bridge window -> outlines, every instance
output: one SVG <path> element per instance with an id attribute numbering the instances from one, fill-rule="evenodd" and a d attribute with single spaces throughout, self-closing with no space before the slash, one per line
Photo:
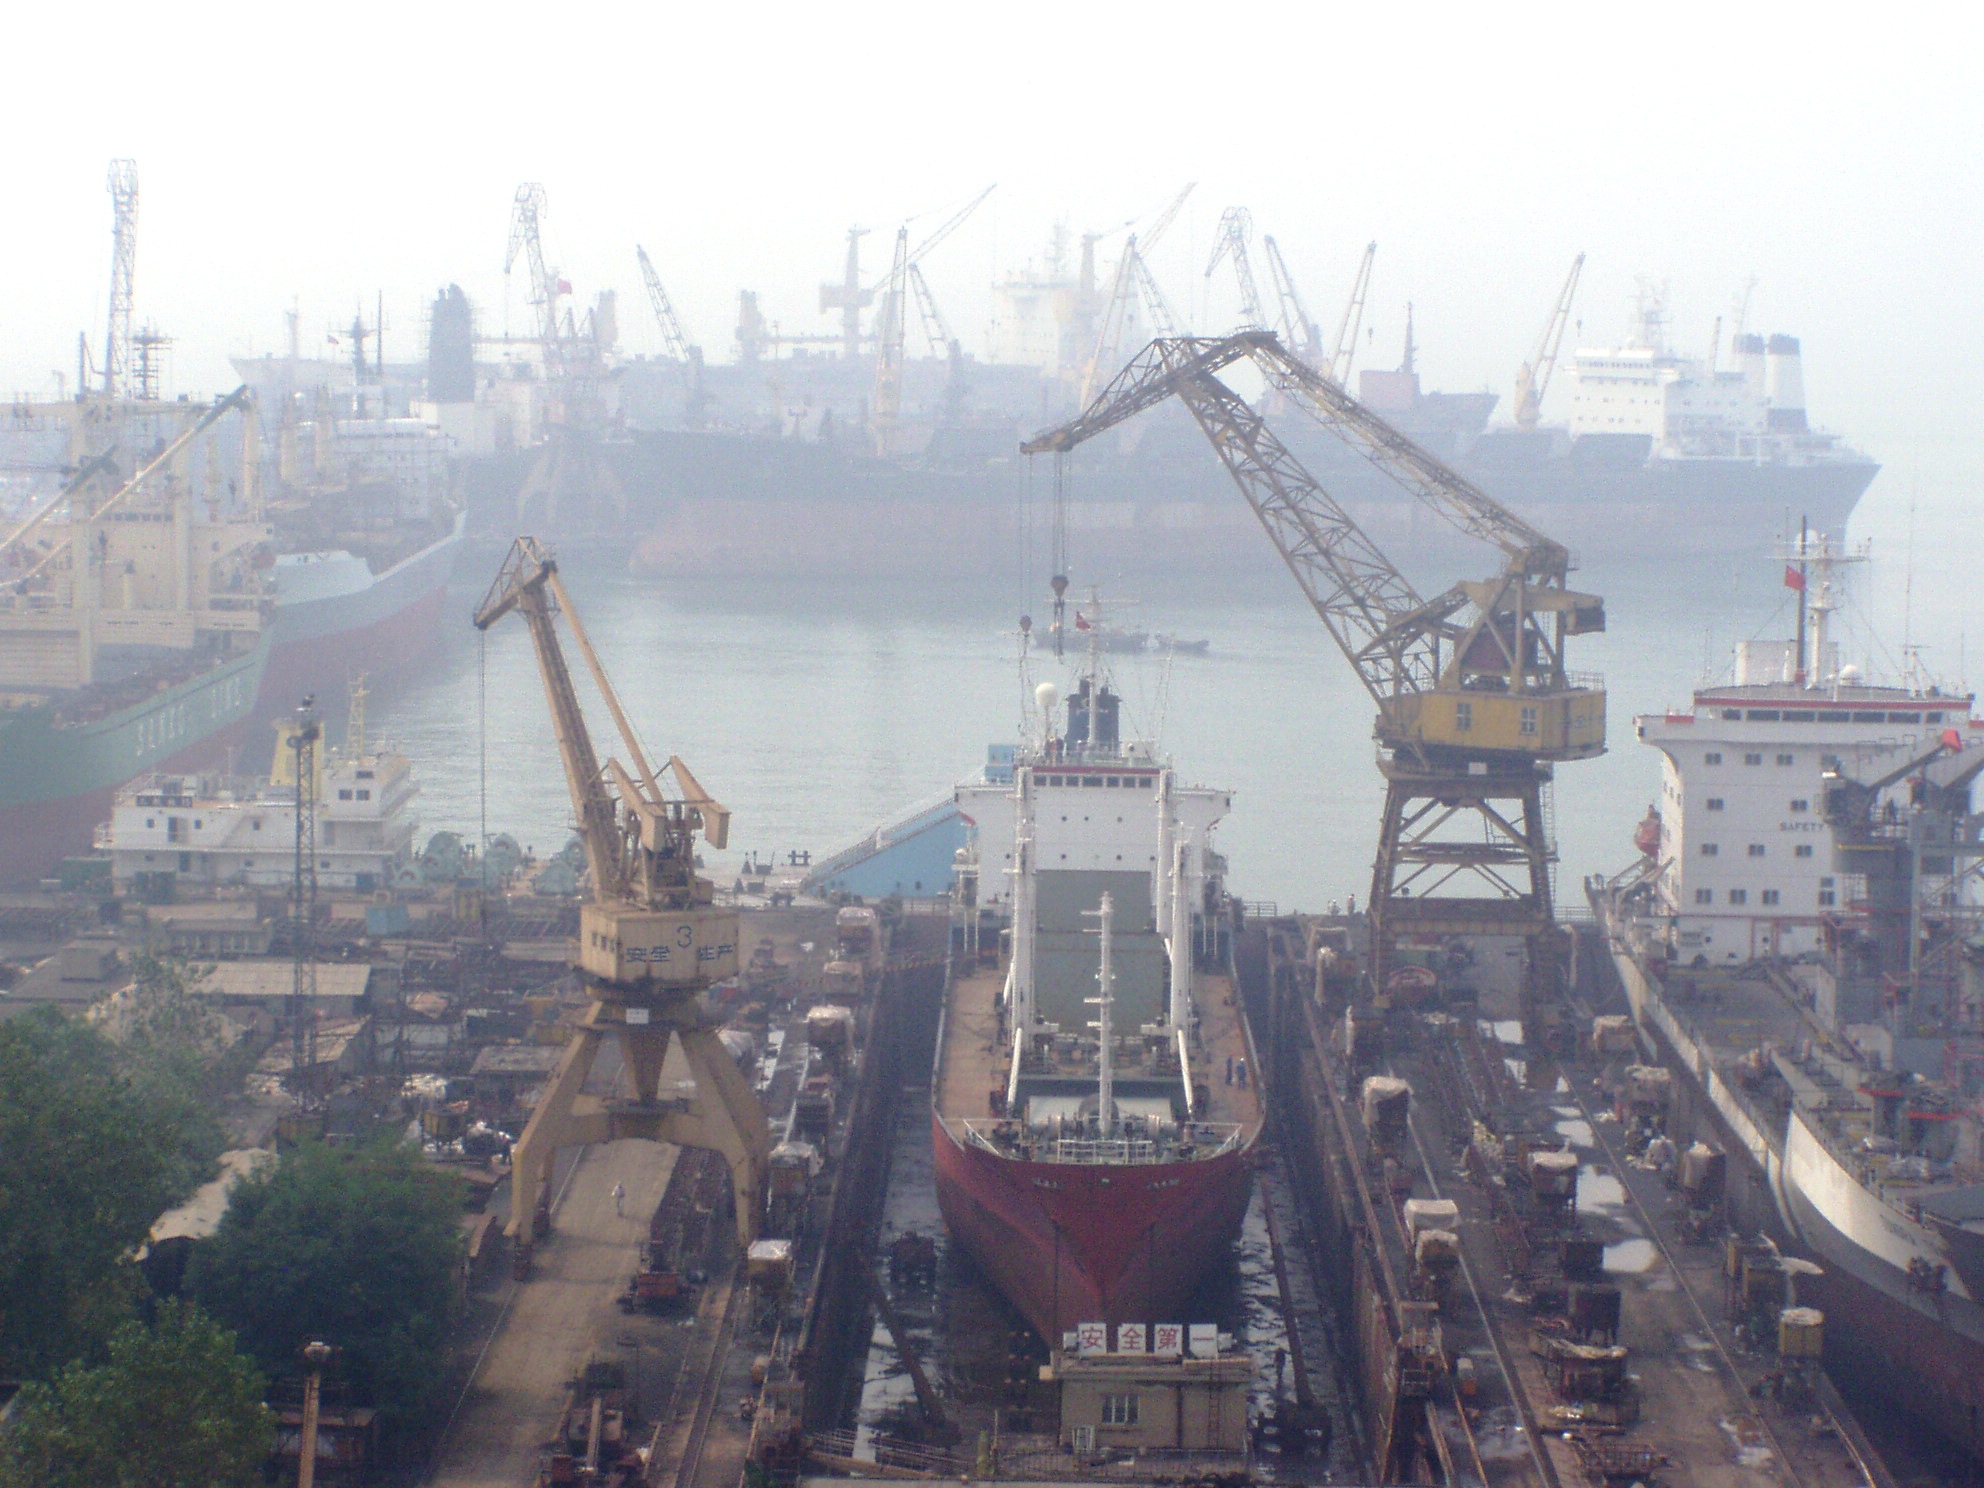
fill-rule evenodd
<path id="1" fill-rule="evenodd" d="M 1794 857 L 1808 859 L 1814 857 L 1814 848 L 1812 844 L 1799 844 L 1794 848 Z"/>
<path id="2" fill-rule="evenodd" d="M 1761 894 L 1761 900 L 1764 905 L 1771 907 L 1780 903 L 1780 891 L 1775 889 L 1764 889 Z"/>
<path id="3" fill-rule="evenodd" d="M 1470 731 L 1472 724 L 1472 709 L 1470 701 L 1458 701 L 1455 708 L 1455 727 L 1458 732 Z"/>
<path id="4" fill-rule="evenodd" d="M 1707 810 L 1712 811 L 1722 811 L 1725 807 L 1725 803 L 1724 798 L 1707 798 L 1705 805 Z"/>
<path id="5" fill-rule="evenodd" d="M 1696 889 L 1694 898 L 1694 902 L 1699 905 L 1711 905 L 1713 901 L 1713 889 Z"/>
<path id="6" fill-rule="evenodd" d="M 1766 856 L 1766 848 L 1764 844 L 1749 844 L 1747 851 L 1747 855 L 1752 858 L 1761 858 Z"/>
<path id="7" fill-rule="evenodd" d="M 1729 893 L 1729 902 L 1733 905 L 1744 905 L 1747 901 L 1747 891 L 1743 889 L 1731 889 Z"/>
<path id="8" fill-rule="evenodd" d="M 1719 752 L 1709 752 L 1704 755 L 1704 764 L 1711 766 L 1721 765 L 1722 761 L 1722 754 Z"/>
<path id="9" fill-rule="evenodd" d="M 1700 854 L 1705 857 L 1716 857 L 1719 853 L 1719 844 L 1712 842 L 1703 842 L 1700 847 Z"/>
<path id="10" fill-rule="evenodd" d="M 1776 757 L 1776 763 L 1780 766 L 1790 766 L 1795 764 L 1795 755 L 1791 753 L 1779 753 Z"/>

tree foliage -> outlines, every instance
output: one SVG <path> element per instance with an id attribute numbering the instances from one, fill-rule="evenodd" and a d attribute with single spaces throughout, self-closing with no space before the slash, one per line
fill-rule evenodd
<path id="1" fill-rule="evenodd" d="M 0 1488 L 245 1488 L 258 1482 L 273 1439 L 272 1423 L 261 1403 L 263 1382 L 254 1365 L 237 1351 L 232 1335 L 195 1306 L 167 1302 L 152 1329 L 133 1319 L 114 1330 L 104 1364 L 73 1363 L 57 1372 L 49 1383 L 26 1386 L 14 1425 L 0 1437 Z"/>
<path id="2" fill-rule="evenodd" d="M 450 1329 L 460 1299 L 461 1195 L 458 1181 L 426 1165 L 404 1147 L 382 1143 L 354 1149 L 312 1143 L 288 1155 L 274 1170 L 236 1185 L 218 1233 L 201 1247 L 193 1262 L 192 1287 L 202 1303 L 237 1329 L 244 1347 L 271 1373 L 291 1371 L 298 1349 L 313 1338 L 340 1348 L 344 1377 L 389 1420 L 414 1421 L 437 1403 Z"/>
<path id="3" fill-rule="evenodd" d="M 33 1010 L 0 1026 L 0 1375 L 34 1378 L 98 1345 L 125 1316 L 143 1288 L 129 1257 L 176 1195 L 181 1175 L 165 1153 L 177 1139 L 161 1131 L 137 1089 L 125 1076 L 116 1049 L 98 1033 L 49 1010 Z"/>
<path id="4" fill-rule="evenodd" d="M 220 1101 L 239 1090 L 250 1060 L 247 1048 L 230 1038 L 224 1021 L 208 1002 L 193 993 L 205 971 L 180 958 L 141 953 L 133 961 L 134 982 L 119 1020 L 120 1062 L 159 1130 L 173 1137 L 167 1154 L 178 1196 L 183 1197 L 211 1176 L 226 1142 L 218 1110 Z"/>

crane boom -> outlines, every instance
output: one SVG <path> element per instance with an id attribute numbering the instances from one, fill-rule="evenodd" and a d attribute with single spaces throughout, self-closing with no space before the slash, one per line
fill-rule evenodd
<path id="1" fill-rule="evenodd" d="M 1241 296 L 1240 330 L 1265 329 L 1257 283 L 1252 269 L 1249 246 L 1252 232 L 1251 215 L 1245 207 L 1233 206 L 1222 212 L 1214 248 L 1204 273 L 1209 280 L 1222 261 L 1231 259 Z"/>
<path id="2" fill-rule="evenodd" d="M 1341 387 L 1347 385 L 1355 354 L 1357 339 L 1365 309 L 1377 245 L 1374 239 L 1366 245 L 1339 325 L 1328 372 L 1331 381 Z"/>
<path id="3" fill-rule="evenodd" d="M 1285 344 L 1292 348 L 1299 347 L 1303 356 L 1313 365 L 1321 366 L 1321 337 L 1319 325 L 1310 319 L 1275 238 L 1264 234 L 1262 241 L 1278 303 L 1279 330 Z"/>
<path id="4" fill-rule="evenodd" d="M 1540 419 L 1541 406 L 1558 358 L 1585 258 L 1581 251 L 1575 258 L 1531 356 L 1521 367 L 1516 378 L 1513 416 L 1517 427 L 1526 431 L 1535 429 Z"/>
<path id="5" fill-rule="evenodd" d="M 637 256 L 652 309 L 661 330 L 667 351 L 674 360 L 687 366 L 697 359 L 689 340 L 651 260 L 641 245 L 636 244 Z"/>
<path id="6" fill-rule="evenodd" d="M 1140 235 L 1144 252 L 1152 252 L 1177 217 L 1196 185 L 1196 181 L 1189 181 L 1170 201 L 1149 226 L 1142 231 Z"/>

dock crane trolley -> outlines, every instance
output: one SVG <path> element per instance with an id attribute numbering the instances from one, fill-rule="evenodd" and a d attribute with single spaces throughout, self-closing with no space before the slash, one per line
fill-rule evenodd
<path id="1" fill-rule="evenodd" d="M 1551 884 L 1554 853 L 1542 799 L 1556 762 L 1594 757 L 1605 750 L 1605 694 L 1601 681 L 1566 670 L 1566 638 L 1605 628 L 1603 600 L 1568 588 L 1569 552 L 1386 423 L 1266 331 L 1250 330 L 1222 338 L 1160 337 L 1128 364 L 1075 419 L 1022 445 L 1023 454 L 1062 453 L 1171 396 L 1185 402 L 1379 710 L 1374 731 L 1387 788 L 1370 900 L 1373 988 L 1382 999 L 1402 940 L 1473 934 L 1521 937 L 1527 945 L 1526 1013 L 1556 987 L 1559 963 Z M 1501 573 L 1424 598 L 1272 431 L 1266 418 L 1217 374 L 1240 361 L 1253 364 L 1281 405 L 1315 419 L 1461 532 L 1502 549 Z"/>
<path id="2" fill-rule="evenodd" d="M 546 1222 L 553 1163 L 561 1148 L 626 1138 L 671 1142 L 718 1151 L 730 1165 L 740 1245 L 754 1239 L 762 1208 L 771 1144 L 768 1122 L 755 1092 L 721 1042 L 699 995 L 738 969 L 739 915 L 713 904 L 712 883 L 695 871 L 697 835 L 720 849 L 727 841 L 729 813 L 709 796 L 677 756 L 667 760 L 679 794 L 665 797 L 546 550 L 531 537 L 519 537 L 473 619 L 483 631 L 514 610 L 525 618 L 533 641 L 590 874 L 574 965 L 590 1001 L 513 1154 L 512 1204 L 507 1233 L 530 1245 Z M 553 623 L 561 610 L 632 763 L 598 759 Z M 583 1092 L 600 1047 L 607 1037 L 618 1040 L 625 1071 L 623 1094 L 606 1100 Z M 694 1094 L 683 1099 L 661 1093 L 658 1083 L 671 1042 L 678 1042 L 694 1076 Z"/>

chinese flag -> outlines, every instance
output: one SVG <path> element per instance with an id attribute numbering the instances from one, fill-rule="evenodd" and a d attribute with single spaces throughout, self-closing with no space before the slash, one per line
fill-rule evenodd
<path id="1" fill-rule="evenodd" d="M 1804 591 L 1806 587 L 1806 581 L 1804 573 L 1794 566 L 1787 565 L 1784 577 L 1784 586 L 1795 591 Z"/>
<path id="2" fill-rule="evenodd" d="M 1075 628 L 1079 631 L 1088 631 L 1093 628 L 1083 615 L 1078 611 L 1075 617 Z"/>

